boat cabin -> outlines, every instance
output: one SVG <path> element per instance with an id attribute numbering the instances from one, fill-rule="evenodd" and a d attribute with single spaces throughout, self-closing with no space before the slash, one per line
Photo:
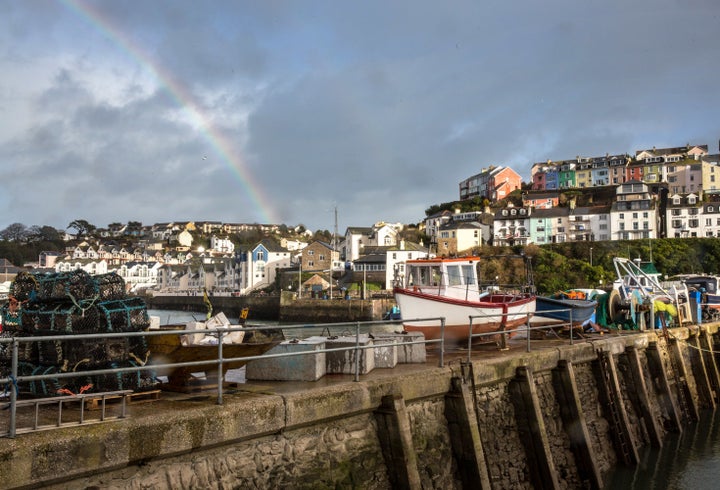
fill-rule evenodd
<path id="1" fill-rule="evenodd" d="M 408 260 L 405 264 L 405 288 L 421 292 L 459 298 L 467 298 L 469 291 L 477 294 L 478 288 L 476 264 L 480 258 L 474 257 L 466 257 L 462 258 L 443 258 Z"/>
<path id="2" fill-rule="evenodd" d="M 713 276 L 689 276 L 681 280 L 691 289 L 713 295 L 718 294 L 718 283 L 720 278 Z"/>

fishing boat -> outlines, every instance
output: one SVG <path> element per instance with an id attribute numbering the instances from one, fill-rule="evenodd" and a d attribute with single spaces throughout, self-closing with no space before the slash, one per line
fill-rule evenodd
<path id="1" fill-rule="evenodd" d="M 404 328 L 408 331 L 421 331 L 427 340 L 442 338 L 441 321 L 432 319 L 444 318 L 444 333 L 446 340 L 466 341 L 471 334 L 498 332 L 514 329 L 528 323 L 528 318 L 535 310 L 535 295 L 523 291 L 503 292 L 496 287 L 481 291 L 477 278 L 477 265 L 481 258 L 472 256 L 460 258 L 433 258 L 409 260 L 404 263 L 404 274 L 397 278 L 398 284 L 394 289 L 394 296 L 402 316 Z"/>
<path id="2" fill-rule="evenodd" d="M 683 283 L 675 283 L 666 288 L 661 285 L 660 274 L 651 262 L 644 262 L 639 259 L 633 260 L 616 256 L 613 261 L 618 278 L 613 282 L 613 288 L 609 293 L 607 300 L 607 313 L 608 321 L 614 324 L 642 330 L 656 328 L 660 325 L 671 326 L 679 326 L 692 321 L 687 284 Z"/>
<path id="3" fill-rule="evenodd" d="M 700 294 L 699 303 L 702 318 L 695 318 L 696 321 L 702 320 L 705 321 L 716 321 L 720 320 L 720 276 L 705 274 L 686 274 L 674 277 L 687 287 L 689 293 L 696 292 Z"/>
<path id="4" fill-rule="evenodd" d="M 536 306 L 535 313 L 531 319 L 531 326 L 540 326 L 557 324 L 578 326 L 582 326 L 591 319 L 595 312 L 598 302 L 587 292 L 579 290 L 570 290 L 547 296 L 538 295 L 536 298 Z"/>
<path id="5" fill-rule="evenodd" d="M 170 333 L 146 336 L 150 354 L 149 365 L 159 365 L 207 361 L 206 365 L 160 367 L 155 370 L 157 376 L 166 376 L 169 380 L 164 388 L 174 391 L 184 391 L 193 385 L 215 383 L 218 379 L 219 337 L 222 337 L 222 359 L 242 358 L 262 355 L 285 339 L 280 330 L 261 330 L 230 324 L 222 312 L 203 322 L 189 322 L 182 324 L 157 326 L 150 329 Z M 249 360 L 241 359 L 222 363 L 222 377 L 230 369 L 237 369 L 244 366 Z M 205 373 L 205 380 L 195 377 L 196 373 Z M 221 331 L 228 328 L 227 333 Z"/>

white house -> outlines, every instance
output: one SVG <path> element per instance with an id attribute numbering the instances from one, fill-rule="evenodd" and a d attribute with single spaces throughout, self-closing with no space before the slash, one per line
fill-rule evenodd
<path id="1" fill-rule="evenodd" d="M 612 205 L 610 213 L 610 240 L 623 240 L 656 238 L 658 226 L 655 201 L 649 191 L 648 185 L 638 180 L 631 180 L 618 186 L 616 193 L 616 202 Z"/>

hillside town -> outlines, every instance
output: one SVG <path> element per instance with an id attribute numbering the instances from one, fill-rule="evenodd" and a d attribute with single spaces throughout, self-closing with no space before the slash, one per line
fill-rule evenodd
<path id="1" fill-rule="evenodd" d="M 359 285 L 376 284 L 379 289 L 391 289 L 395 280 L 404 275 L 404 261 L 432 254 L 448 256 L 470 252 L 484 246 L 540 245 L 576 241 L 600 241 L 696 237 L 720 237 L 719 154 L 709 154 L 707 145 L 641 150 L 633 155 L 609 155 L 533 164 L 531 183 L 523 183 L 518 173 L 507 167 L 492 167 L 459 182 L 459 201 L 427 216 L 416 225 L 379 221 L 369 226 L 349 226 L 342 235 L 336 232 L 319 240 L 302 227 L 292 229 L 280 224 L 246 224 L 209 221 L 166 222 L 145 226 L 138 222 L 114 223 L 105 228 L 67 236 L 69 245 L 62 251 L 42 251 L 36 263 L 18 266 L 3 259 L 2 282 L 6 287 L 17 272 L 29 267 L 54 272 L 82 269 L 94 275 L 114 271 L 124 279 L 130 293 L 197 295 L 207 290 L 213 294 L 263 294 L 267 290 L 290 290 L 300 295 L 325 294 L 348 294 Z M 263 237 L 251 244 L 239 244 L 238 234 L 252 232 Z"/>

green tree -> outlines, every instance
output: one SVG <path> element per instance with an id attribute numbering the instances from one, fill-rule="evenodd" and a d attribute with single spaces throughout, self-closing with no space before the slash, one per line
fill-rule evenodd
<path id="1" fill-rule="evenodd" d="M 4 240 L 21 243 L 26 241 L 28 237 L 28 230 L 25 224 L 19 223 L 13 223 L 0 232 L 0 238 Z"/>
<path id="2" fill-rule="evenodd" d="M 96 227 L 85 220 L 80 219 L 76 219 L 69 223 L 67 227 L 69 229 L 75 229 L 78 235 L 82 237 L 88 236 L 93 233 L 96 229 Z"/>

